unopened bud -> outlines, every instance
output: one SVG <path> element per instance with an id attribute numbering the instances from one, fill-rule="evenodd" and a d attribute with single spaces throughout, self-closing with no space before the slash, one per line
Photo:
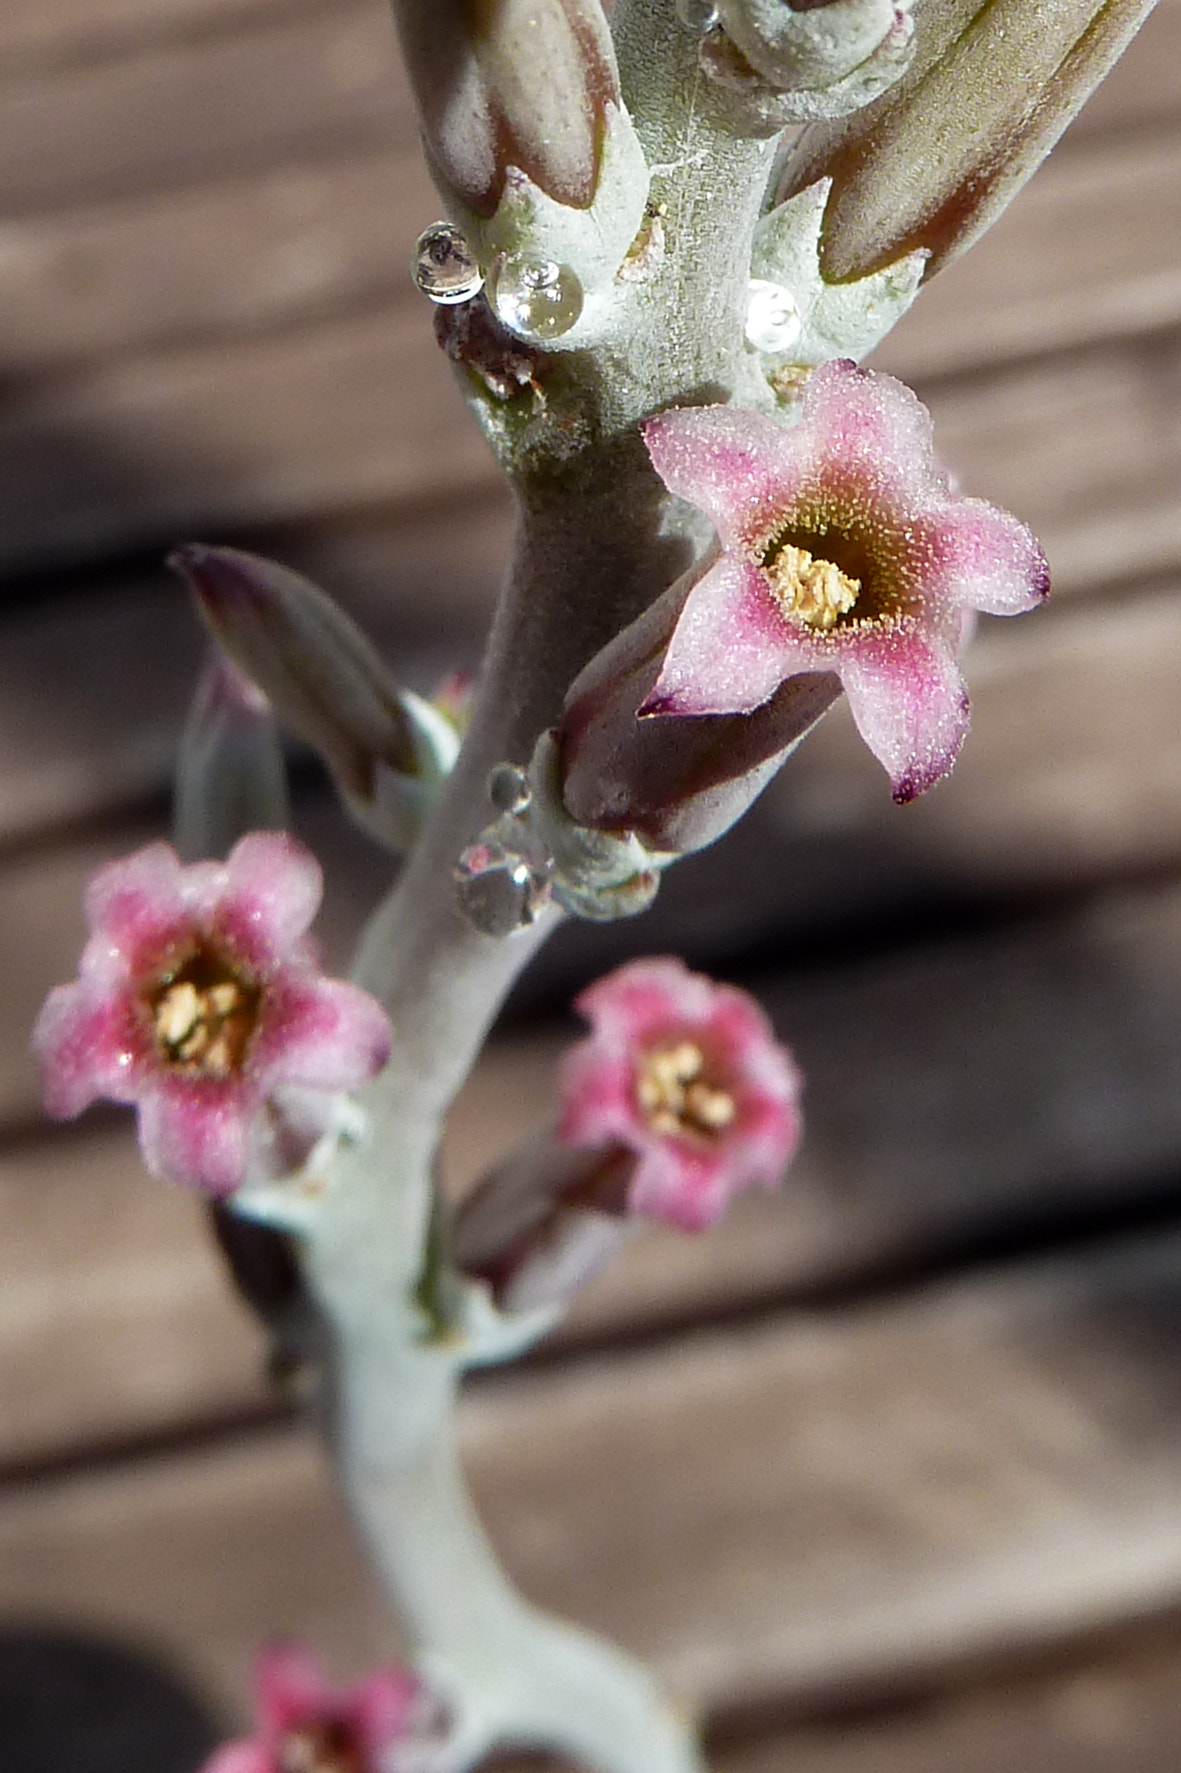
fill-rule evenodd
<path id="1" fill-rule="evenodd" d="M 842 121 L 817 123 L 803 135 L 786 162 L 778 196 L 788 198 L 825 176 L 833 181 L 824 219 L 822 261 L 825 277 L 834 282 L 864 276 L 919 248 L 931 253 L 928 276 L 965 250 L 1000 215 L 1131 40 L 1154 0 L 1047 0 L 1033 8 L 1018 0 L 926 0 L 916 15 L 916 45 L 911 67 L 894 88 L 868 108 Z"/>
<path id="2" fill-rule="evenodd" d="M 290 821 L 285 766 L 271 706 L 259 688 L 219 651 L 215 651 L 200 678 L 180 744 L 174 796 L 174 832 L 177 851 L 185 862 L 228 853 L 240 837 L 253 830 L 286 829 Z"/>
<path id="3" fill-rule="evenodd" d="M 232 549 L 189 545 L 176 551 L 170 561 L 192 590 L 200 613 L 219 644 L 271 701 L 280 717 L 325 759 L 349 805 L 377 837 L 402 848 L 420 823 L 423 806 L 453 764 L 460 740 L 451 722 L 427 703 L 398 688 L 366 636 L 333 600 L 301 575 L 274 562 Z"/>
<path id="4" fill-rule="evenodd" d="M 635 1160 L 625 1151 L 576 1151 L 559 1141 L 551 1128 L 530 1135 L 489 1170 L 457 1210 L 452 1231 L 452 1253 L 457 1267 L 468 1276 L 486 1282 L 500 1311 L 517 1314 L 565 1303 L 613 1259 L 635 1228 L 627 1216 L 627 1188 Z"/>
<path id="5" fill-rule="evenodd" d="M 548 339 L 573 329 L 586 296 L 610 283 L 640 225 L 647 196 L 648 170 L 621 96 L 613 43 L 599 0 L 501 0 L 490 6 L 440 5 L 437 0 L 395 0 L 395 15 L 435 180 L 487 280 L 492 305 L 504 324 L 527 339 Z M 522 266 L 552 267 L 552 277 L 531 309 L 523 298 Z M 534 325 L 533 309 L 547 310 L 542 325 Z"/>
<path id="6" fill-rule="evenodd" d="M 690 590 L 702 572 L 698 565 L 589 662 L 570 689 L 555 737 L 564 805 L 573 821 L 608 833 L 627 833 L 662 852 L 688 853 L 714 842 L 740 817 L 799 742 L 841 692 L 836 678 L 822 672 L 788 678 L 768 702 L 750 714 L 681 718 L 674 715 L 638 716 L 659 676 L 666 649 Z"/>

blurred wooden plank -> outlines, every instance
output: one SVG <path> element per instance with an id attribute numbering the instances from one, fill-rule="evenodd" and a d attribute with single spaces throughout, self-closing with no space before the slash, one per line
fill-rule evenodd
<path id="1" fill-rule="evenodd" d="M 0 414 L 0 572 L 30 569 L 221 529 L 319 518 L 415 498 L 457 498 L 492 485 L 498 473 L 432 340 L 427 304 L 398 304 L 383 312 L 141 358 L 13 393 Z M 973 493 L 1010 506 L 1039 532 L 1063 588 L 1086 587 L 1165 569 L 1181 558 L 1181 514 L 1174 492 L 1181 469 L 1181 333 L 1174 331 L 920 387 L 933 412 L 941 454 Z"/>
<path id="2" fill-rule="evenodd" d="M 1044 1773 L 1173 1773 L 1181 1711 L 1178 1690 L 1181 1638 L 1176 1619 L 1156 1627 L 1062 1653 L 1049 1668 L 1035 1663 L 1003 1671 L 975 1688 L 945 1696 L 895 1701 L 883 1694 L 883 1707 L 774 1734 L 767 1739 L 717 1750 L 709 1759 L 719 1773 L 949 1773 L 1004 1773 L 1035 1768 Z"/>
<path id="3" fill-rule="evenodd" d="M 144 47 L 137 53 L 0 84 L 0 205 L 7 216 L 30 214 L 216 178 L 315 154 L 331 154 L 413 139 L 415 131 L 388 10 L 374 0 L 342 0 L 340 5 L 302 15 L 259 13 L 245 28 Z"/>
<path id="4" fill-rule="evenodd" d="M 1181 887 L 1112 899 L 1068 920 L 1051 919 L 985 939 L 930 944 L 875 963 L 847 964 L 822 976 L 775 974 L 757 983 L 782 1035 L 793 1043 L 807 1078 L 807 1141 L 781 1193 L 743 1197 L 716 1231 L 698 1239 L 649 1230 L 581 1298 L 561 1339 L 567 1347 L 734 1311 L 838 1282 L 848 1286 L 898 1264 L 935 1263 L 978 1242 L 1054 1225 L 1057 1230 L 1169 1198 L 1181 1155 Z M 142 1175 L 128 1123 L 49 1134 L 0 1160 L 0 1464 L 156 1434 L 263 1403 L 258 1347 L 208 1253 L 206 1231 L 188 1198 Z M 553 1026 L 534 1036 L 493 1041 L 448 1123 L 443 1167 L 458 1192 L 496 1155 L 552 1111 L 554 1067 L 570 1036 Z M 151 1354 L 136 1366 L 137 1339 Z"/>
<path id="5" fill-rule="evenodd" d="M 0 1295 L 0 1341 L 20 1357 L 0 1364 L 0 1417 L 11 1452 L 100 1445 L 105 1440 L 166 1431 L 275 1404 L 264 1375 L 265 1339 L 252 1316 L 228 1291 L 199 1198 L 179 1189 L 152 1187 L 142 1170 L 131 1134 L 122 1128 L 0 1157 L 0 1218 L 5 1276 Z M 63 1385 L 70 1387 L 72 1428 L 63 1439 Z"/>
<path id="6" fill-rule="evenodd" d="M 0 569 L 11 571 L 56 562 L 76 563 L 97 554 L 256 524 L 311 519 L 362 507 L 481 491 L 496 479 L 496 468 L 431 337 L 429 314 L 416 306 L 253 341 L 240 341 L 120 364 L 80 380 L 31 390 L 10 400 L 0 418 L 0 497 L 4 502 Z"/>
<path id="7" fill-rule="evenodd" d="M 932 1679 L 974 1656 L 1008 1654 L 1175 1605 L 1181 1592 L 1181 1453 L 1176 1424 L 1176 1328 L 1181 1248 L 1176 1235 L 1097 1256 L 976 1278 L 915 1298 L 841 1311 L 788 1315 L 651 1350 L 498 1381 L 469 1396 L 461 1411 L 461 1444 L 490 1533 L 528 1594 L 617 1637 L 658 1664 L 681 1692 L 709 1707 L 833 1702 L 850 1689 Z M 371 1591 L 342 1537 L 340 1513 L 306 1438 L 292 1430 L 217 1449 L 52 1481 L 5 1497 L 0 1516 L 0 1590 L 9 1609 L 33 1622 L 63 1618 L 166 1653 L 216 1699 L 233 1702 L 250 1647 L 277 1632 L 309 1637 L 335 1659 L 369 1661 L 381 1644 Z"/>
<path id="8" fill-rule="evenodd" d="M 8 0 L 0 15 L 0 75 L 8 79 L 133 52 L 151 43 L 175 41 L 197 33 L 235 27 L 256 19 L 298 18 L 314 10 L 328 10 L 332 0 Z"/>
<path id="9" fill-rule="evenodd" d="M 255 175 L 146 198 L 9 221 L 0 236 L 0 301 L 7 316 L 0 363 L 10 374 L 26 377 L 97 357 L 238 335 L 399 301 L 428 312 L 409 278 L 410 245 L 439 208 L 418 149 L 409 147 L 349 158 L 304 160 Z"/>

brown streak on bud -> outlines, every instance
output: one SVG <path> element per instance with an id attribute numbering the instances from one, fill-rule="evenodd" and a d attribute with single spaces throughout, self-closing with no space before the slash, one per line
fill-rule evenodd
<path id="1" fill-rule="evenodd" d="M 930 251 L 927 278 L 960 254 L 994 222 L 1042 160 L 1136 32 L 1155 0 L 1055 0 L 1034 10 L 1017 0 L 931 0 L 916 12 L 917 44 L 912 67 L 894 89 L 850 118 L 811 126 L 788 157 L 777 196 L 780 202 L 825 176 L 833 179 L 821 243 L 822 273 L 833 283 L 863 277 L 920 248 Z"/>
<path id="2" fill-rule="evenodd" d="M 589 208 L 598 185 L 608 106 L 620 104 L 618 76 L 609 31 L 596 0 L 424 0 L 395 0 L 395 15 L 430 159 L 442 182 L 478 215 L 492 217 L 504 193 L 508 167 L 516 167 L 553 200 L 573 208 Z"/>

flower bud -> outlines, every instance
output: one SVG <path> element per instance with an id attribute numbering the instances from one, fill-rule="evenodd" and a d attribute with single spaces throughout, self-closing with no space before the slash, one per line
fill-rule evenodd
<path id="1" fill-rule="evenodd" d="M 498 1310 L 515 1315 L 564 1304 L 610 1261 L 633 1230 L 626 1217 L 627 1188 L 635 1161 L 623 1150 L 578 1151 L 562 1144 L 549 1127 L 527 1137 L 488 1171 L 457 1209 L 452 1230 L 452 1256 L 461 1273 L 487 1284 Z"/>
<path id="2" fill-rule="evenodd" d="M 218 643 L 263 691 L 293 730 L 324 757 L 350 809 L 373 835 L 399 849 L 412 842 L 427 806 L 458 753 L 459 737 L 453 724 L 430 704 L 398 687 L 364 634 L 333 600 L 302 576 L 274 562 L 232 549 L 189 545 L 176 551 L 170 561 L 192 590 L 200 613 Z"/>
<path id="3" fill-rule="evenodd" d="M 224 854 L 249 830 L 287 829 L 289 810 L 285 766 L 271 707 L 263 693 L 219 651 L 214 652 L 201 676 L 180 743 L 174 797 L 174 826 L 177 851 L 187 861 Z"/>
<path id="4" fill-rule="evenodd" d="M 682 719 L 674 716 L 638 718 L 660 674 L 665 653 L 700 570 L 700 566 L 680 580 L 586 666 L 569 691 L 557 733 L 563 800 L 572 819 L 587 827 L 634 834 L 658 850 L 687 853 L 713 843 L 741 816 L 785 759 L 841 692 L 836 678 L 827 674 L 791 677 L 765 705 L 751 714 Z"/>
<path id="5" fill-rule="evenodd" d="M 612 39 L 599 0 L 501 0 L 495 5 L 440 5 L 437 0 L 395 0 L 395 15 L 435 179 L 488 281 L 488 295 L 502 322 L 526 338 L 545 339 L 574 327 L 584 297 L 609 284 L 641 224 L 649 184 L 646 162 L 621 98 Z M 529 278 L 547 266 L 554 274 L 541 295 L 542 327 L 534 329 L 528 313 Z"/>
<path id="6" fill-rule="evenodd" d="M 791 197 L 824 176 L 834 180 L 824 219 L 822 261 L 825 278 L 840 282 L 878 270 L 917 248 L 932 253 L 928 276 L 965 250 L 1001 214 L 1126 46 L 1149 10 L 1153 0 L 1047 0 L 1033 8 L 1018 0 L 927 0 L 917 13 L 915 58 L 899 83 L 873 105 L 842 121 L 816 123 L 787 157 L 778 197 Z"/>

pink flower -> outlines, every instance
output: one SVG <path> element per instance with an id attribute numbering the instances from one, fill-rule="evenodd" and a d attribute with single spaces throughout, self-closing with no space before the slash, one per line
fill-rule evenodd
<path id="1" fill-rule="evenodd" d="M 254 1736 L 224 1745 L 205 1765 L 201 1773 L 393 1773 L 397 1760 L 396 1745 L 415 1730 L 422 1707 L 422 1691 L 412 1676 L 397 1669 L 377 1671 L 352 1687 L 336 1689 L 325 1681 L 312 1655 L 297 1646 L 276 1646 L 259 1655 L 254 1679 L 258 1728 Z"/>
<path id="2" fill-rule="evenodd" d="M 950 771 L 966 731 L 969 705 L 956 658 L 966 610 L 1012 615 L 1036 606 L 1048 590 L 1048 568 L 1034 537 L 1014 517 L 982 501 L 956 496 L 933 460 L 931 419 L 917 398 L 898 381 L 837 359 L 814 371 L 804 389 L 801 420 L 790 430 L 755 412 L 721 406 L 667 411 L 649 420 L 643 430 L 653 463 L 670 490 L 704 510 L 718 530 L 724 553 L 689 594 L 642 715 L 746 713 L 764 704 L 787 677 L 829 672 L 841 681 L 863 739 L 891 776 L 895 801 L 908 802 Z"/>
<path id="3" fill-rule="evenodd" d="M 629 1211 L 662 1219 L 690 1231 L 716 1223 L 732 1193 L 750 1185 L 776 1186 L 801 1136 L 798 1071 L 756 1002 L 745 993 L 691 972 L 675 958 L 657 958 L 628 963 L 584 991 L 575 1003 L 591 1022 L 592 1034 L 568 1053 L 561 1073 L 559 1137 L 574 1147 L 623 1147 L 637 1155 L 627 1199 Z"/>
<path id="4" fill-rule="evenodd" d="M 33 1046 L 43 1066 L 46 1110 L 56 1118 L 71 1118 L 101 1097 L 137 1106 L 141 1150 L 150 1172 L 222 1197 L 275 1160 L 288 1102 L 290 1123 L 308 1127 L 336 1094 L 372 1079 L 388 1058 L 391 1031 L 379 1003 L 357 987 L 321 976 L 307 931 L 320 901 L 323 880 L 315 857 L 284 833 L 250 833 L 235 846 L 226 863 L 181 864 L 171 846 L 160 841 L 96 871 L 86 891 L 89 931 L 77 981 L 51 991 L 34 1029 Z"/>

